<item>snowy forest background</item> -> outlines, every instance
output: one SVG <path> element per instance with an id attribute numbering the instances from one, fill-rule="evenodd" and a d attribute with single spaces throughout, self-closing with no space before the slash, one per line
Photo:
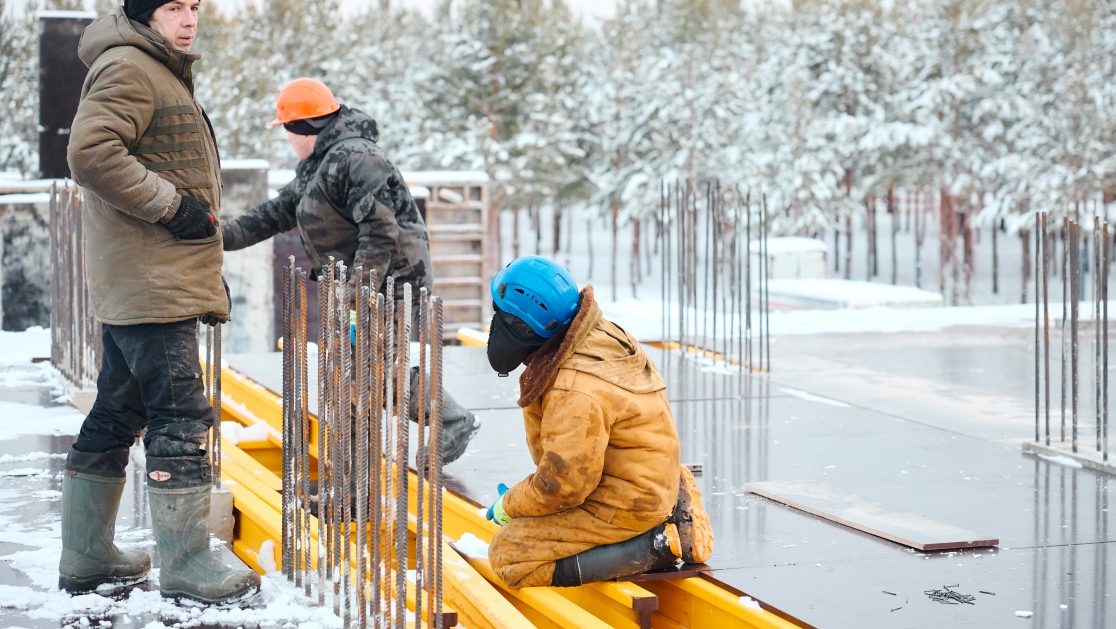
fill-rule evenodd
<path id="1" fill-rule="evenodd" d="M 1116 10 L 1105 0 L 802 0 L 786 6 L 725 0 L 633 0 L 620 2 L 615 17 L 587 26 L 559 0 L 469 0 L 441 3 L 432 17 L 383 0 L 361 11 L 341 10 L 336 0 L 260 0 L 254 7 L 236 13 L 206 8 L 199 33 L 198 98 L 211 115 L 224 158 L 266 158 L 276 167 L 291 167 L 294 159 L 281 131 L 267 129 L 279 87 L 296 76 L 319 76 L 342 101 L 372 114 L 380 124 L 382 144 L 401 167 L 411 169 L 479 169 L 490 173 L 495 207 L 506 209 L 588 207 L 626 223 L 658 212 L 661 180 L 717 181 L 767 194 L 772 234 L 823 236 L 914 198 L 943 209 L 941 227 L 955 235 L 993 226 L 1024 237 L 1037 212 L 1105 212 L 1116 191 Z M 35 175 L 38 8 L 82 8 L 82 0 L 46 0 L 17 11 L 0 1 L 0 103 L 0 169 Z M 94 0 L 98 13 L 110 12 L 118 2 Z"/>

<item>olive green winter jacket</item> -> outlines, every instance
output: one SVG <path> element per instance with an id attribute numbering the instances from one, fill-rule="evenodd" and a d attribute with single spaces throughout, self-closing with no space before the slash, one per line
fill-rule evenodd
<path id="1" fill-rule="evenodd" d="M 211 313 L 226 320 L 231 308 L 220 277 L 223 258 L 219 217 L 221 188 L 218 152 L 209 119 L 194 97 L 192 65 L 200 57 L 178 51 L 150 28 L 115 13 L 95 20 L 82 34 L 77 53 L 89 68 L 71 132 L 67 158 L 75 181 L 85 189 L 83 220 L 86 276 L 94 313 L 101 322 L 111 324 L 170 323 Z M 162 225 L 175 214 L 182 194 L 210 202 L 218 234 L 201 240 L 178 240 Z"/>

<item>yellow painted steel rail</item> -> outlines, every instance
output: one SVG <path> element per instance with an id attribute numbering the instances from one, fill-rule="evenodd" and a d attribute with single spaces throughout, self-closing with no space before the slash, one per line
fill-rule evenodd
<path id="1" fill-rule="evenodd" d="M 457 612 L 460 623 L 470 629 L 556 628 L 569 629 L 617 628 L 628 629 L 787 629 L 799 626 L 768 610 L 759 611 L 742 605 L 739 595 L 705 579 L 698 577 L 639 582 L 596 583 L 575 588 L 525 588 L 515 591 L 507 589 L 488 564 L 487 558 L 466 557 L 443 541 L 443 573 L 445 606 Z M 281 488 L 282 404 L 278 395 L 234 370 L 222 369 L 223 419 L 250 426 L 262 423 L 269 427 L 266 441 L 232 443 L 222 437 L 223 469 L 226 484 L 234 495 L 235 525 L 233 551 L 260 573 L 276 569 L 281 536 Z M 446 539 L 458 539 L 467 532 L 488 543 L 499 529 L 477 513 L 477 506 L 447 490 L 443 498 L 443 523 Z M 311 458 L 317 456 L 317 417 L 311 416 Z M 409 508 L 413 515 L 417 499 L 417 483 L 411 479 Z M 408 607 L 413 609 L 414 583 L 408 583 Z M 311 526 L 312 533 L 316 538 L 316 525 Z"/>

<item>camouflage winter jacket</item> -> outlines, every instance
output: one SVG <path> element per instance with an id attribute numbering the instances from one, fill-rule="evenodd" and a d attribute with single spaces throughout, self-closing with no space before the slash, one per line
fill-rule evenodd
<path id="1" fill-rule="evenodd" d="M 430 252 L 426 228 L 407 186 L 399 172 L 376 143 L 379 136 L 375 120 L 358 110 L 342 106 L 338 117 L 318 135 L 313 155 L 298 164 L 295 179 L 278 192 L 278 196 L 224 225 L 224 249 L 228 251 L 241 249 L 297 227 L 304 247 L 313 265 L 313 277 L 317 277 L 323 265 L 331 255 L 351 268 L 362 266 L 366 274 L 376 269 L 382 290 L 384 281 L 390 273 L 398 284 L 410 282 L 417 297 L 419 287 L 429 287 Z"/>

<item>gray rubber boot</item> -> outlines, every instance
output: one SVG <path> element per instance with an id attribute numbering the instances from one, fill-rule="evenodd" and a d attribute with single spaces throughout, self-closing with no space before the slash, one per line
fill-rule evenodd
<path id="1" fill-rule="evenodd" d="M 233 568 L 224 564 L 211 552 L 208 520 L 211 486 L 176 487 L 172 485 L 157 486 L 153 483 L 171 482 L 177 472 L 186 471 L 181 477 L 194 477 L 189 468 L 202 466 L 205 457 L 153 457 L 148 455 L 148 490 L 153 526 L 160 556 L 160 591 L 165 598 L 183 598 L 210 604 L 233 603 L 260 590 L 260 577 L 254 570 Z M 152 479 L 157 470 L 169 476 L 165 482 Z"/>
<path id="2" fill-rule="evenodd" d="M 681 557 L 680 545 L 676 525 L 669 523 L 664 523 L 631 539 L 622 542 L 594 547 L 571 557 L 561 559 L 556 562 L 551 585 L 555 587 L 575 587 L 580 585 L 630 576 L 674 565 Z"/>
<path id="3" fill-rule="evenodd" d="M 442 439 L 443 448 L 442 453 L 444 465 L 450 463 L 461 457 L 466 450 L 468 445 L 479 430 L 482 425 L 473 413 L 461 405 L 443 388 Z M 410 390 L 412 394 L 418 390 L 418 367 L 412 367 L 410 375 Z M 409 407 L 411 421 L 417 423 L 418 419 L 418 410 L 417 403 L 413 402 Z M 424 413 L 429 420 L 429 408 Z M 428 380 L 426 384 L 428 392 L 430 385 Z"/>
<path id="4" fill-rule="evenodd" d="M 114 544 L 115 521 L 126 480 L 122 477 L 100 476 L 67 469 L 62 482 L 62 513 L 61 532 L 63 547 L 59 564 L 59 588 L 72 593 L 92 591 L 105 584 L 124 585 L 140 581 L 148 574 L 151 564 L 149 556 L 141 550 L 122 550 Z M 103 468 L 103 461 L 96 461 L 97 457 L 119 458 L 118 451 L 100 455 L 78 453 Z M 121 473 L 127 461 L 127 450 L 123 450 L 123 463 L 120 467 Z"/>

